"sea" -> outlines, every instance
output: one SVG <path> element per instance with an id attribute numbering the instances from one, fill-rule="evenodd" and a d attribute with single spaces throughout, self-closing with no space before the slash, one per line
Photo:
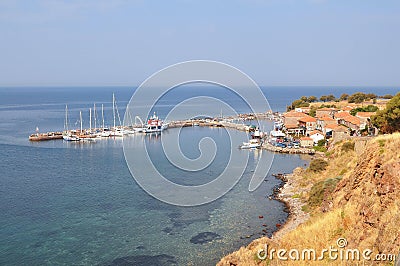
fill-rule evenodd
<path id="1" fill-rule="evenodd" d="M 212 164 L 201 173 L 177 171 L 164 156 L 161 138 L 157 135 L 137 134 L 127 137 L 147 145 L 159 168 L 178 183 L 189 185 L 203 184 L 211 180 L 224 169 L 230 153 L 237 153 L 248 161 L 242 177 L 227 194 L 211 202 L 198 206 L 179 206 L 168 204 L 145 192 L 133 178 L 124 156 L 122 138 L 101 139 L 93 143 L 74 143 L 57 140 L 42 142 L 30 142 L 27 137 L 36 131 L 62 131 L 65 125 L 65 106 L 68 105 L 69 128 L 80 128 L 79 114 L 82 110 L 84 127 L 89 128 L 88 110 L 96 103 L 97 111 L 93 117 L 99 126 L 102 122 L 100 109 L 103 104 L 105 125 L 113 125 L 112 98 L 113 92 L 117 100 L 119 120 L 123 119 L 126 107 L 136 88 L 132 87 L 0 87 L 0 265 L 215 265 L 221 257 L 264 235 L 270 236 L 288 217 L 284 203 L 270 199 L 274 189 L 281 184 L 272 174 L 279 173 L 290 173 L 295 167 L 306 167 L 310 158 L 306 156 L 281 154 L 274 154 L 272 165 L 260 186 L 253 193 L 248 190 L 250 179 L 258 164 L 266 164 L 272 155 L 267 151 L 238 149 L 239 143 L 228 142 L 229 134 L 236 134 L 233 130 L 221 128 L 193 127 L 167 129 L 161 134 L 174 134 L 179 131 L 179 142 L 183 152 L 188 158 L 196 158 L 200 155 L 199 142 L 206 137 L 212 139 L 217 147 Z M 266 97 L 273 111 L 283 112 L 292 101 L 302 96 L 333 94 L 338 97 L 343 93 L 350 94 L 359 91 L 381 95 L 398 93 L 399 88 L 379 87 L 262 87 L 262 91 Z M 244 113 L 249 111 L 239 98 L 223 89 L 207 85 L 181 88 L 161 99 L 153 109 L 161 119 L 181 101 L 191 97 L 204 95 L 215 97 L 236 106 L 236 111 Z M 262 128 L 265 132 L 272 129 L 272 121 L 262 121 Z M 208 116 L 224 116 L 218 111 L 209 109 Z"/>

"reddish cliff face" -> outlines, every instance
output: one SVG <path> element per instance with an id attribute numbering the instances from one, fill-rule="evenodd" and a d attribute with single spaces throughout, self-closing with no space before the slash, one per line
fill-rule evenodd
<path id="1" fill-rule="evenodd" d="M 311 208 L 311 216 L 310 220 L 280 237 L 278 242 L 266 238 L 258 239 L 247 247 L 243 247 L 238 251 L 228 255 L 220 261 L 219 265 L 265 265 L 266 261 L 260 261 L 256 256 L 258 250 L 267 244 L 272 248 L 283 248 L 287 249 L 312 247 L 318 249 L 324 248 L 330 245 L 335 246 L 338 238 L 346 238 L 348 248 L 371 249 L 374 253 L 399 254 L 400 242 L 400 133 L 390 135 L 352 140 L 352 150 L 348 151 L 344 147 L 346 143 L 338 144 L 328 153 L 329 165 L 326 170 L 313 174 L 303 171 L 301 175 L 299 191 L 312 182 L 311 186 L 318 189 L 318 184 L 333 184 L 331 182 L 339 179 L 332 189 L 322 191 L 322 197 L 320 201 L 314 200 L 317 204 Z M 296 265 L 329 265 L 332 261 L 325 260 L 321 261 L 308 261 L 296 262 Z M 306 202 L 310 203 L 313 189 L 304 197 Z M 268 265 L 281 265 L 282 261 L 267 261 Z M 368 262 L 374 265 L 380 262 Z"/>
<path id="2" fill-rule="evenodd" d="M 400 235 L 399 231 L 400 223 L 400 151 L 396 150 L 400 147 L 400 139 L 393 137 L 388 139 L 382 138 L 368 142 L 364 152 L 360 155 L 355 168 L 349 176 L 342 179 L 337 186 L 334 193 L 336 199 L 334 208 L 342 208 L 343 206 L 350 205 L 354 206 L 354 213 L 347 214 L 354 219 L 354 234 L 348 234 L 348 241 L 358 246 L 373 246 L 380 252 L 396 251 L 400 246 Z"/>

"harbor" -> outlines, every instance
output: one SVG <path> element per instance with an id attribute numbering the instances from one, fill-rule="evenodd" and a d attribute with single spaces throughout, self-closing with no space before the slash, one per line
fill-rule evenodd
<path id="1" fill-rule="evenodd" d="M 71 129 L 69 125 L 69 120 L 68 105 L 65 106 L 65 110 L 64 131 L 55 131 L 40 133 L 36 127 L 36 133 L 29 136 L 29 140 L 33 142 L 42 141 L 61 140 L 71 142 L 96 143 L 96 141 L 107 138 L 120 138 L 135 134 L 160 134 L 165 130 L 174 128 L 193 127 L 211 127 L 224 128 L 247 132 L 249 136 L 248 142 L 244 142 L 237 148 L 244 149 L 264 149 L 272 152 L 294 154 L 315 154 L 315 149 L 300 146 L 300 142 L 288 134 L 283 133 L 281 130 L 283 123 L 282 114 L 270 111 L 263 113 L 253 113 L 239 114 L 235 116 L 221 117 L 223 116 L 171 121 L 164 121 L 158 117 L 156 113 L 151 116 L 144 123 L 141 118 L 137 116 L 133 119 L 129 117 L 130 125 L 122 125 L 121 119 L 114 94 L 112 100 L 112 126 L 106 126 L 104 116 L 104 104 L 101 105 L 100 116 L 99 120 L 96 105 L 89 109 L 89 128 L 84 128 L 83 124 L 82 111 L 79 111 L 78 129 Z M 262 120 L 274 123 L 273 130 L 267 132 L 260 130 L 260 126 L 255 124 Z M 131 114 L 127 113 L 128 117 Z"/>

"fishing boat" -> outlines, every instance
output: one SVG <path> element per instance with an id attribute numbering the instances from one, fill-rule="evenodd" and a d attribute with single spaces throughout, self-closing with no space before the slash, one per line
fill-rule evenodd
<path id="1" fill-rule="evenodd" d="M 160 133 L 167 128 L 167 124 L 164 124 L 162 120 L 157 116 L 155 112 L 154 112 L 153 116 L 152 116 L 148 119 L 146 128 L 144 130 L 145 133 Z"/>

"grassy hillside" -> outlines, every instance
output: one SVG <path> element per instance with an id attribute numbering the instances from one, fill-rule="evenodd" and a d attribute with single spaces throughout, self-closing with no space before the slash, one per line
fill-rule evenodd
<path id="1" fill-rule="evenodd" d="M 322 249 L 337 248 L 337 238 L 346 238 L 347 246 L 341 250 L 358 248 L 361 252 L 365 249 L 371 249 L 372 253 L 369 257 L 375 259 L 375 254 L 382 253 L 399 254 L 400 248 L 400 134 L 394 134 L 371 139 L 360 139 L 350 142 L 337 143 L 332 150 L 327 153 L 326 163 L 318 159 L 298 176 L 298 181 L 299 190 L 308 187 L 308 193 L 302 193 L 301 197 L 305 204 L 303 208 L 309 212 L 311 216 L 309 220 L 292 231 L 275 240 L 265 238 L 259 239 L 222 259 L 218 265 L 280 265 L 284 264 L 309 265 L 354 265 L 357 261 L 347 261 L 333 260 L 325 253 L 322 260 L 314 261 L 302 260 L 295 262 L 291 259 L 287 262 L 279 260 L 261 260 L 257 258 L 257 251 L 267 244 L 269 248 L 284 249 L 288 250 L 311 248 L 316 249 L 318 258 Z M 393 265 L 393 262 L 366 261 L 366 265 L 376 264 L 383 265 Z M 362 266 L 362 258 L 358 263 Z"/>

